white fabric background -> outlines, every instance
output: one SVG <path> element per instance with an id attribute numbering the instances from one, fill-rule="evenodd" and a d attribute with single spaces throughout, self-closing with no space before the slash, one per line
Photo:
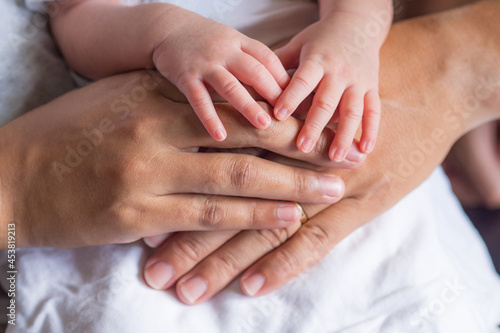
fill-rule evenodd
<path id="1" fill-rule="evenodd" d="M 442 173 L 439 169 L 429 180 L 381 217 L 352 234 L 323 260 L 298 278 L 275 293 L 260 298 L 249 298 L 241 295 L 237 281 L 209 302 L 193 307 L 182 305 L 171 292 L 155 292 L 144 285 L 141 268 L 151 251 L 139 243 L 127 245 L 113 245 L 73 250 L 41 249 L 18 250 L 17 325 L 8 327 L 8 332 L 272 332 L 286 333 L 315 332 L 460 332 L 499 332 L 496 326 L 500 321 L 500 282 L 492 267 L 484 245 L 455 200 Z M 37 105 L 72 88 L 72 83 L 46 31 L 44 24 L 34 24 L 34 17 L 11 0 L 0 1 L 0 32 L 9 38 L 0 40 L 1 99 L 0 114 L 4 123 Z M 5 256 L 1 256 L 2 283 L 5 288 Z M 34 25 L 35 34 L 26 33 Z M 280 35 L 269 39 L 278 40 Z"/>

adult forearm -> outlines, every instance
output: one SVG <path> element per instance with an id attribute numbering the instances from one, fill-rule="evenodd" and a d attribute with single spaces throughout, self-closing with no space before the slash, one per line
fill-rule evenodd
<path id="1" fill-rule="evenodd" d="M 178 27 L 179 23 L 170 12 L 179 8 L 175 6 L 166 4 L 152 4 L 127 7 L 105 0 L 90 0 L 80 1 L 76 0 L 64 5 L 51 19 L 51 29 L 57 43 L 69 65 L 79 73 L 90 78 L 95 79 L 130 70 L 154 67 L 152 59 L 153 51 L 169 31 Z"/>

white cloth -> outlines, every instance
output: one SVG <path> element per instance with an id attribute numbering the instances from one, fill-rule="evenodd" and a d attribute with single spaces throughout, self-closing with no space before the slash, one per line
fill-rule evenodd
<path id="1" fill-rule="evenodd" d="M 128 245 L 112 245 L 75 250 L 37 249 L 18 250 L 16 262 L 18 266 L 16 326 L 8 326 L 8 332 L 246 332 L 286 333 L 317 332 L 384 332 L 445 332 L 471 333 L 499 332 L 495 327 L 500 321 L 500 282 L 492 267 L 484 245 L 455 200 L 441 171 L 436 171 L 430 179 L 383 216 L 361 228 L 344 240 L 328 256 L 297 279 L 272 294 L 257 298 L 249 298 L 242 295 L 236 281 L 210 301 L 194 307 L 186 306 L 177 301 L 172 292 L 160 292 L 149 289 L 142 280 L 142 266 L 151 252 L 140 242 Z M 9 38 L 2 40 L 0 67 L 3 76 L 0 115 L 5 122 L 29 109 L 32 105 L 54 97 L 71 87 L 71 82 L 49 38 L 44 24 L 31 36 L 23 30 L 30 27 L 33 16 L 10 1 L 0 1 L 0 29 Z M 6 290 L 6 253 L 0 259 L 2 287 Z M 14 47 L 14 41 L 21 41 L 21 47 Z M 223 0 L 226 4 L 238 2 Z"/>
<path id="2" fill-rule="evenodd" d="M 275 292 L 263 297 L 250 298 L 241 294 L 238 282 L 233 283 L 212 300 L 198 306 L 186 306 L 179 302 L 171 291 L 162 292 L 149 289 L 142 280 L 142 266 L 151 252 L 140 243 L 104 246 L 74 250 L 30 249 L 18 250 L 18 314 L 16 326 L 9 326 L 7 332 L 118 332 L 122 333 L 143 332 L 209 333 L 225 332 L 308 333 L 338 332 L 349 333 L 370 332 L 481 333 L 500 332 L 495 326 L 500 323 L 500 281 L 493 269 L 484 245 L 457 203 L 441 170 L 437 170 L 427 181 L 384 215 L 359 229 L 342 242 L 325 258 L 294 281 Z"/>
<path id="3" fill-rule="evenodd" d="M 74 88 L 66 66 L 60 57 L 48 32 L 47 23 L 47 18 L 37 13 L 33 13 L 16 4 L 15 0 L 1 0 L 0 5 L 0 52 L 0 127 L 27 111 L 47 102 L 64 93 Z"/>

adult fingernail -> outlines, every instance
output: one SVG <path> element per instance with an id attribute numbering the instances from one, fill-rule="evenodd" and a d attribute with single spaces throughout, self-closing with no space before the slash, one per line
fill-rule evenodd
<path id="1" fill-rule="evenodd" d="M 164 240 L 165 240 L 172 234 L 170 233 L 166 233 L 161 235 L 156 236 L 146 237 L 143 239 L 145 244 L 150 247 L 153 248 L 155 248 L 162 244 Z"/>
<path id="2" fill-rule="evenodd" d="M 304 138 L 300 146 L 302 151 L 306 153 L 308 153 L 312 150 L 313 144 L 312 140 L 307 138 L 305 140 Z"/>
<path id="3" fill-rule="evenodd" d="M 215 131 L 215 136 L 216 140 L 221 141 L 225 140 L 225 139 L 227 135 L 224 129 L 220 128 Z"/>
<path id="4" fill-rule="evenodd" d="M 288 109 L 283 107 L 281 107 L 281 108 L 277 110 L 275 114 L 277 119 L 280 120 L 284 120 L 288 113 Z"/>
<path id="5" fill-rule="evenodd" d="M 281 205 L 277 210 L 277 216 L 280 221 L 286 222 L 295 221 L 299 221 L 301 217 L 301 212 L 299 208 L 295 205 Z"/>
<path id="6" fill-rule="evenodd" d="M 366 155 L 359 151 L 359 150 L 356 145 L 351 145 L 351 148 L 350 148 L 346 157 L 346 161 L 347 160 L 351 162 L 358 162 L 362 160 L 362 158 Z"/>
<path id="7" fill-rule="evenodd" d="M 337 197 L 341 196 L 343 190 L 343 186 L 339 179 L 331 176 L 323 176 L 320 180 L 320 185 L 323 195 L 330 197 Z"/>
<path id="8" fill-rule="evenodd" d="M 174 275 L 174 271 L 173 267 L 169 264 L 163 261 L 157 261 L 152 264 L 146 265 L 144 277 L 148 285 L 154 289 L 161 290 L 165 289 L 165 288 Z"/>
<path id="9" fill-rule="evenodd" d="M 249 276 L 241 281 L 242 288 L 243 288 L 245 293 L 251 296 L 255 296 L 262 288 L 264 284 L 266 279 L 265 278 L 262 274 L 256 273 L 254 274 Z"/>
<path id="10" fill-rule="evenodd" d="M 343 148 L 339 148 L 338 150 L 337 148 L 333 150 L 331 156 L 332 160 L 336 162 L 340 162 L 344 160 L 345 158 L 345 152 Z"/>
<path id="11" fill-rule="evenodd" d="M 180 287 L 181 292 L 191 305 L 204 295 L 208 288 L 208 284 L 206 280 L 199 276 L 195 276 L 182 283 Z"/>
<path id="12" fill-rule="evenodd" d="M 263 112 L 259 112 L 257 116 L 257 121 L 265 128 L 266 128 L 270 125 L 271 121 L 271 120 L 270 116 L 267 113 Z"/>

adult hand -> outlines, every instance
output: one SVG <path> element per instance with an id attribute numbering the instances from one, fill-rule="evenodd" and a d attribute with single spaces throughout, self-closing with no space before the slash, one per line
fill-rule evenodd
<path id="1" fill-rule="evenodd" d="M 254 129 L 242 116 L 234 114 L 229 106 L 217 105 L 218 111 L 225 120 L 230 136 L 224 143 L 216 143 L 206 132 L 189 105 L 171 101 L 167 96 L 175 96 L 170 85 L 158 75 L 145 72 L 138 72 L 109 78 L 68 94 L 17 119 L 0 129 L 2 167 L 0 171 L 2 212 L 1 224 L 5 229 L 8 223 L 16 223 L 16 246 L 76 247 L 101 244 L 130 242 L 148 236 L 179 230 L 243 229 L 285 227 L 301 219 L 300 210 L 291 201 L 334 203 L 342 196 L 344 188 L 341 179 L 323 172 L 288 166 L 241 154 L 196 154 L 200 146 L 231 148 L 257 146 L 295 158 L 302 158 L 319 165 L 332 166 L 325 152 L 317 151 L 310 156 L 303 156 L 293 149 L 293 141 L 280 140 L 278 134 L 296 131 L 275 122 L 267 132 Z M 346 162 L 341 166 L 352 167 L 361 163 L 364 156 L 354 149 L 355 162 Z"/>
<path id="2" fill-rule="evenodd" d="M 384 111 L 381 126 L 381 134 L 378 146 L 361 168 L 347 171 L 332 171 L 346 181 L 346 197 L 322 212 L 319 206 L 305 206 L 307 212 L 312 218 L 302 226 L 297 223 L 285 229 L 218 233 L 212 232 L 177 233 L 170 237 L 146 263 L 145 279 L 154 288 L 165 289 L 177 282 L 177 295 L 186 304 L 195 304 L 206 301 L 242 273 L 241 288 L 249 296 L 262 295 L 277 289 L 323 256 L 339 242 L 357 228 L 388 209 L 424 180 L 442 160 L 453 143 L 458 137 L 478 124 L 499 116 L 500 102 L 500 44 L 494 33 L 500 30 L 496 23 L 496 13 L 500 12 L 500 2 L 486 1 L 480 4 L 443 14 L 402 23 L 394 26 L 382 53 L 381 90 Z M 480 68 L 470 64 L 484 64 Z M 414 53 L 425 45 L 425 50 Z M 320 149 L 326 149 L 325 140 Z"/>

